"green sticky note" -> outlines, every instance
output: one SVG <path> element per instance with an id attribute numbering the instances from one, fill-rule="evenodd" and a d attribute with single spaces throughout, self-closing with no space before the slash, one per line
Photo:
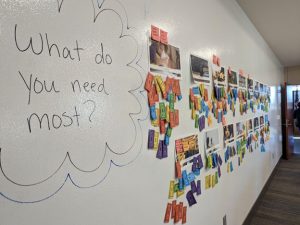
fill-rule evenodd
<path id="1" fill-rule="evenodd" d="M 196 114 L 195 121 L 195 128 L 198 128 L 199 126 L 199 116 L 200 115 Z"/>
<path id="2" fill-rule="evenodd" d="M 167 130 L 166 136 L 167 135 L 169 137 L 171 137 L 172 132 L 172 128 L 168 127 Z"/>
<path id="3" fill-rule="evenodd" d="M 164 120 L 165 118 L 166 120 L 166 108 L 164 103 L 162 102 L 163 103 L 159 103 L 160 115 L 160 119 Z"/>

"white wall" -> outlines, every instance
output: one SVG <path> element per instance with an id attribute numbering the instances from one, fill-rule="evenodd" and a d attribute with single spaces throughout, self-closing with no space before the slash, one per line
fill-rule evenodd
<path id="1" fill-rule="evenodd" d="M 190 117 L 190 111 L 188 107 L 188 91 L 191 84 L 189 68 L 189 54 L 194 53 L 210 60 L 213 53 L 220 56 L 222 65 L 237 70 L 241 68 L 261 82 L 272 86 L 272 102 L 269 115 L 272 133 L 271 140 L 266 146 L 267 151 L 262 154 L 258 148 L 253 154 L 247 153 L 242 165 L 238 169 L 236 157 L 233 174 L 226 174 L 226 166 L 222 167 L 222 176 L 217 186 L 210 190 L 204 190 L 205 171 L 201 173 L 202 187 L 202 195 L 197 199 L 198 204 L 188 209 L 187 224 L 204 224 L 211 225 L 222 224 L 222 217 L 227 214 L 228 225 L 238 225 L 242 223 L 279 159 L 281 155 L 280 101 L 277 87 L 283 80 L 283 69 L 274 55 L 235 1 L 213 0 L 170 1 L 148 0 L 120 0 L 127 12 L 129 25 L 135 27 L 132 32 L 139 42 L 139 52 L 141 56 L 139 72 L 145 77 L 148 68 L 147 45 L 147 34 L 151 23 L 169 32 L 169 43 L 180 48 L 183 78 L 181 84 L 183 99 L 177 106 L 180 111 L 180 127 L 173 130 L 168 159 L 162 160 L 155 159 L 155 153 L 146 149 L 147 130 L 150 126 L 149 117 L 141 123 L 142 133 L 138 130 L 139 125 L 135 123 L 138 131 L 137 136 L 143 145 L 142 151 L 121 159 L 112 154 L 112 158 L 124 165 L 134 159 L 129 165 L 122 167 L 111 166 L 109 173 L 104 182 L 92 188 L 77 188 L 68 180 L 60 191 L 47 200 L 32 204 L 19 204 L 0 196 L 0 223 L 5 225 L 60 224 L 68 225 L 75 224 L 95 225 L 100 224 L 136 225 L 143 224 L 162 224 L 167 201 L 169 181 L 174 175 L 174 140 L 197 132 Z M 123 80 L 121 75 L 131 73 L 118 68 L 123 59 L 132 58 L 136 52 L 125 47 L 132 42 L 124 43 L 117 48 L 109 34 L 114 32 L 110 29 L 119 21 L 110 15 L 104 16 L 99 30 L 83 20 L 92 18 L 93 14 L 91 3 L 85 8 L 75 4 L 73 8 L 67 0 L 62 5 L 61 16 L 65 9 L 68 16 L 61 21 L 57 17 L 57 8 L 56 1 L 9 2 L 2 0 L 1 5 L 4 10 L 0 22 L 1 48 L 5 50 L 1 53 L 0 111 L 2 118 L 0 124 L 0 145 L 3 155 L 3 162 L 12 176 L 18 180 L 26 183 L 38 180 L 57 166 L 57 156 L 63 156 L 69 149 L 83 168 L 91 169 L 97 164 L 98 154 L 90 149 L 97 147 L 104 148 L 97 143 L 107 134 L 107 138 L 122 151 L 124 146 L 130 145 L 127 139 L 132 139 L 132 127 L 123 121 L 128 108 L 135 112 L 140 110 L 137 104 L 129 98 L 121 101 L 119 96 L 114 94 L 124 86 L 132 89 L 138 85 L 138 75 Z M 95 137 L 88 128 L 89 122 L 86 120 L 80 134 L 76 129 L 64 130 L 59 133 L 41 133 L 42 143 L 35 139 L 28 141 L 30 137 L 23 122 L 24 116 L 34 109 L 39 110 L 61 109 L 70 101 L 84 100 L 90 94 L 73 97 L 70 93 L 60 98 L 34 98 L 43 105 L 34 105 L 28 108 L 23 84 L 15 74 L 19 69 L 42 72 L 45 67 L 55 71 L 56 67 L 61 68 L 65 77 L 58 74 L 44 74 L 44 79 L 56 79 L 64 85 L 73 75 L 77 78 L 96 79 L 95 68 L 88 64 L 83 68 L 60 62 L 48 57 L 37 58 L 29 53 L 25 56 L 16 50 L 11 36 L 15 23 L 27 26 L 29 31 L 49 32 L 54 37 L 59 37 L 67 44 L 73 43 L 72 38 L 87 39 L 93 48 L 89 49 L 89 54 L 96 46 L 91 37 L 94 32 L 103 39 L 114 56 L 120 55 L 113 67 L 118 70 L 114 74 L 108 69 L 99 70 L 106 77 L 113 99 L 102 99 L 104 112 L 97 112 L 97 124 L 100 128 L 107 119 L 109 125 L 92 131 L 105 133 Z M 54 190 L 65 178 L 68 171 L 83 184 L 92 184 L 102 173 L 80 179 L 82 174 L 74 172 L 71 165 L 67 163 L 59 174 L 48 184 L 37 189 L 15 186 L 10 183 L 1 175 L 0 180 L 0 193 L 21 201 L 43 198 L 45 193 Z M 116 0 L 106 0 L 107 4 L 120 12 L 124 23 L 126 16 L 122 8 Z M 139 119 L 145 117 L 147 109 L 146 100 L 136 94 L 142 110 Z M 228 117 L 228 123 L 254 117 L 251 112 L 242 118 L 237 111 L 236 118 Z M 105 107 L 109 107 L 113 103 L 118 102 L 118 110 L 105 112 Z M 43 159 L 41 164 L 30 166 L 31 158 Z M 64 143 L 75 139 L 79 146 Z M 112 138 L 108 135 L 115 131 L 118 138 Z M 36 156 L 33 152 L 40 145 L 40 151 Z M 82 116 L 88 116 L 90 111 L 82 111 Z M 14 117 L 18 122 L 7 122 Z M 4 152 L 6 148 L 11 148 L 11 153 Z M 81 70 L 79 78 L 74 75 Z M 121 120 L 114 120 L 115 116 L 119 116 Z M 62 144 L 63 148 L 58 149 L 58 144 Z M 82 25 L 84 32 L 79 32 Z M 20 155 L 12 155 L 18 151 Z M 201 132 L 200 139 L 204 136 Z M 32 150 L 27 154 L 28 149 Z M 28 15 L 32 13 L 34 17 Z"/>
<path id="2" fill-rule="evenodd" d="M 300 66 L 294 66 L 292 67 L 286 67 L 285 70 L 285 81 L 288 83 L 286 84 L 296 85 L 300 84 Z"/>

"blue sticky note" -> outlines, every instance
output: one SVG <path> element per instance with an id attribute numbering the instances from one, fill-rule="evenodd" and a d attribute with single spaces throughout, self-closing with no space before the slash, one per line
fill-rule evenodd
<path id="1" fill-rule="evenodd" d="M 184 186 L 189 186 L 189 182 L 188 177 L 186 170 L 185 170 L 183 171 L 182 172 L 182 176 L 184 184 Z"/>

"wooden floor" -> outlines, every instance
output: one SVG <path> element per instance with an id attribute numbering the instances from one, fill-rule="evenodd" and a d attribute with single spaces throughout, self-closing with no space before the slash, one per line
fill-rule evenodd
<path id="1" fill-rule="evenodd" d="M 267 187 L 265 192 L 263 192 L 257 203 L 255 208 L 251 215 L 250 219 L 247 224 L 254 225 L 300 225 L 300 155 L 295 155 L 289 160 L 281 160 L 278 165 L 278 166 L 274 172 L 274 176 L 272 177 L 268 186 Z"/>

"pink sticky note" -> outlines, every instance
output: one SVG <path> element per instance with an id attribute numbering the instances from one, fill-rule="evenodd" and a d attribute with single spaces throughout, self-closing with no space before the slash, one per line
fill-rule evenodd
<path id="1" fill-rule="evenodd" d="M 240 76 L 241 75 L 244 76 L 244 72 L 241 68 L 239 71 Z"/>
<path id="2" fill-rule="evenodd" d="M 217 58 L 219 58 L 215 55 L 213 55 L 213 64 L 217 65 Z"/>
<path id="3" fill-rule="evenodd" d="M 160 40 L 160 29 L 158 27 L 151 25 L 151 38 L 154 40 L 159 42 Z"/>
<path id="4" fill-rule="evenodd" d="M 217 65 L 220 66 L 221 65 L 221 61 L 220 57 L 217 57 Z"/>
<path id="5" fill-rule="evenodd" d="M 160 30 L 160 42 L 167 45 L 168 43 L 168 32 L 164 31 L 165 30 Z"/>

